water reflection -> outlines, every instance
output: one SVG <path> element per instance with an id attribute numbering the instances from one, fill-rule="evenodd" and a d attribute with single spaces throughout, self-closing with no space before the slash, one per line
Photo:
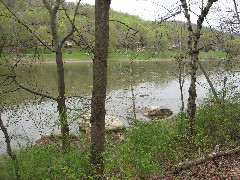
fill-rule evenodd
<path id="1" fill-rule="evenodd" d="M 59 126 L 57 108 L 57 103 L 45 99 L 39 102 L 39 97 L 36 97 L 24 91 L 16 91 L 6 98 L 5 104 L 15 104 L 8 107 L 3 114 L 3 119 L 6 123 L 9 131 L 12 136 L 15 147 L 19 144 L 24 145 L 33 143 L 35 138 L 42 134 L 60 131 Z M 154 106 L 158 106 L 164 108 L 170 108 L 175 114 L 179 111 L 181 103 L 180 100 L 180 94 L 178 80 L 172 62 L 137 62 L 133 64 L 133 78 L 134 82 L 133 86 L 136 99 L 136 108 Z M 78 133 L 78 126 L 76 122 L 80 114 L 88 113 L 90 106 L 90 98 L 92 87 L 92 63 L 81 63 L 79 64 L 66 64 L 65 67 L 66 92 L 68 97 L 67 102 L 69 116 L 71 124 L 70 127 L 72 133 Z M 132 105 L 132 97 L 130 89 L 130 74 L 129 70 L 130 64 L 126 62 L 113 62 L 109 63 L 108 76 L 108 86 L 106 106 L 107 114 L 118 116 L 127 126 L 127 119 L 133 115 L 129 111 Z M 43 65 L 32 65 L 32 67 L 26 66 L 19 67 L 16 72 L 19 76 L 18 79 L 21 83 L 30 88 L 39 89 L 43 92 L 53 96 L 57 96 L 57 86 L 56 66 L 53 64 L 45 64 Z M 199 74 L 197 87 L 198 97 L 197 99 L 198 103 L 207 95 L 209 88 L 203 75 Z M 184 95 L 185 105 L 188 95 L 189 79 L 187 76 L 184 86 Z M 5 148 L 3 135 L 0 131 L 0 152 L 4 152 Z M 147 119 L 140 114 L 136 114 L 138 118 Z M 26 98 L 28 103 L 26 105 Z"/>

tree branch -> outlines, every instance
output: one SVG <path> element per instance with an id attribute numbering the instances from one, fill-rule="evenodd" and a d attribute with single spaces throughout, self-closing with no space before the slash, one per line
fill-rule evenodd
<path id="1" fill-rule="evenodd" d="M 54 11 L 52 12 L 57 12 L 59 8 L 60 4 L 60 0 L 56 0 L 55 4 L 52 10 Z"/>
<path id="2" fill-rule="evenodd" d="M 51 99 L 57 101 L 58 101 L 58 99 L 52 96 L 41 93 L 30 89 L 20 84 L 14 79 L 16 85 L 21 88 L 31 93 L 42 97 Z"/>
<path id="3" fill-rule="evenodd" d="M 64 10 L 67 17 L 71 24 L 72 25 L 71 30 L 67 36 L 65 36 L 65 39 L 64 37 L 60 44 L 60 47 L 62 47 L 62 46 L 67 39 L 71 36 L 72 36 L 73 32 L 74 34 L 75 28 L 75 21 L 78 9 L 80 5 L 81 0 L 79 0 L 77 4 L 77 6 L 75 10 L 73 20 L 71 20 L 69 14 L 67 12 L 66 7 L 65 9 L 63 2 L 62 5 Z"/>
<path id="4" fill-rule="evenodd" d="M 234 4 L 235 11 L 238 22 L 240 25 L 240 18 L 238 12 L 239 14 L 238 10 L 236 0 L 233 0 Z"/>
<path id="5" fill-rule="evenodd" d="M 197 23 L 197 28 L 195 34 L 196 39 L 195 42 L 199 40 L 198 39 L 200 38 L 200 32 L 202 28 L 202 23 L 203 25 L 204 20 L 206 17 L 210 9 L 214 2 L 216 2 L 219 0 L 208 0 L 208 3 L 207 4 L 201 12 L 201 14 L 198 18 Z"/>
<path id="6" fill-rule="evenodd" d="M 50 5 L 46 0 L 42 0 L 43 3 L 47 10 L 48 9 L 50 12 L 51 10 Z"/>
<path id="7" fill-rule="evenodd" d="M 92 47 L 91 48 L 91 44 L 90 46 L 87 41 L 85 39 L 81 34 L 77 27 L 76 26 L 74 22 L 75 22 L 75 18 L 73 22 L 70 17 L 68 16 L 70 15 L 66 15 L 69 21 L 74 28 L 74 29 L 78 34 L 81 39 L 86 43 L 88 49 L 89 48 L 91 51 L 92 53 L 94 51 Z M 79 43 L 76 43 L 75 39 L 74 41 L 77 45 Z M 77 11 L 75 11 L 75 14 L 77 14 Z M 80 2 L 82 0 L 79 0 L 79 4 Z"/>
<path id="8" fill-rule="evenodd" d="M 125 26 L 130 30 L 132 30 L 136 32 L 134 33 L 138 33 L 138 30 L 134 29 L 125 23 L 118 20 L 111 19 L 108 21 L 112 22 L 111 21 L 113 22 L 117 22 Z"/>
<path id="9" fill-rule="evenodd" d="M 16 75 L 11 75 L 13 76 L 8 76 L 8 78 L 12 78 L 14 83 L 20 88 L 25 90 L 31 93 L 42 97 L 51 99 L 57 101 L 58 99 L 52 96 L 41 93 L 30 89 L 18 83 L 16 79 Z M 13 70 L 12 70 L 14 74 L 15 74 Z"/>
<path id="10" fill-rule="evenodd" d="M 179 172 L 183 170 L 190 169 L 191 167 L 199 165 L 209 161 L 213 160 L 217 158 L 231 155 L 236 154 L 240 152 L 240 146 L 239 146 L 236 148 L 231 150 L 223 151 L 216 153 L 214 152 L 210 154 L 207 156 L 201 157 L 197 159 L 190 161 L 182 162 L 175 166 L 174 174 L 178 174 Z"/>

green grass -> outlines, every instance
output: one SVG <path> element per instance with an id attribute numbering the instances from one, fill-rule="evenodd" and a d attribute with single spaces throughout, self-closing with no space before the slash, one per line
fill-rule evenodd
<path id="1" fill-rule="evenodd" d="M 210 51 L 206 52 L 200 51 L 199 58 L 199 59 L 208 60 L 214 60 L 224 58 L 226 58 L 226 53 L 222 51 Z"/>
<path id="2" fill-rule="evenodd" d="M 133 51 L 118 50 L 116 51 L 110 51 L 109 54 L 109 59 L 112 60 L 125 60 L 136 59 L 140 60 L 157 59 L 164 59 L 173 58 L 179 56 L 181 53 L 179 51 L 173 50 L 168 50 L 156 53 L 148 50 L 140 51 L 141 52 Z M 87 55 L 87 52 L 83 52 L 75 53 L 77 52 L 69 53 L 65 50 L 63 54 L 63 59 L 66 60 L 87 60 L 91 61 L 92 60 L 94 56 L 93 54 Z M 225 58 L 226 54 L 224 52 L 220 51 L 210 51 L 208 52 L 200 52 L 200 56 L 199 54 L 200 59 L 204 59 L 207 60 Z M 28 54 L 29 59 L 40 60 L 47 60 L 54 61 L 55 59 L 55 53 L 45 53 L 41 54 Z"/>

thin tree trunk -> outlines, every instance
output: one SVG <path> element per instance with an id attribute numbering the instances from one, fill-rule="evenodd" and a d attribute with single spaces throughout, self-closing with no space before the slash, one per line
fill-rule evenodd
<path id="1" fill-rule="evenodd" d="M 0 56 L 1 58 L 4 47 L 4 43 L 5 39 L 3 34 L 0 34 Z M 0 27 L 0 32 L 3 32 L 3 29 L 1 24 Z"/>
<path id="2" fill-rule="evenodd" d="M 197 95 L 196 88 L 196 75 L 198 67 L 198 57 L 199 53 L 198 44 L 201 34 L 201 31 L 203 22 L 209 11 L 214 2 L 216 2 L 219 0 L 208 0 L 208 1 L 205 7 L 201 10 L 201 14 L 198 17 L 196 30 L 194 32 L 190 17 L 187 1 L 185 0 L 180 0 L 182 4 L 184 11 L 185 18 L 187 19 L 188 31 L 188 47 L 190 59 L 191 59 L 190 66 L 191 67 L 190 72 L 191 80 L 189 90 L 188 89 L 189 95 L 187 107 L 187 115 L 190 121 L 190 131 L 193 136 L 195 132 L 194 128 L 195 124 L 196 102 Z"/>
<path id="3" fill-rule="evenodd" d="M 111 0 L 95 0 L 95 45 L 93 65 L 93 87 L 91 103 L 91 153 L 90 162 L 93 166 L 96 173 L 99 175 L 98 177 L 100 180 L 104 172 L 103 152 L 105 143 L 105 116 L 106 112 L 105 107 L 106 92 L 107 80 L 107 65 L 109 37 L 109 12 Z"/>
<path id="4" fill-rule="evenodd" d="M 61 47 L 59 47 L 59 43 L 57 30 L 56 23 L 56 14 L 52 14 L 51 17 L 51 25 L 53 40 L 54 47 L 56 51 L 56 59 L 58 78 L 58 99 L 57 104 L 58 102 L 58 108 L 60 119 L 61 126 L 62 140 L 62 146 L 63 152 L 67 152 L 69 150 L 70 144 L 68 139 L 69 135 L 69 129 L 67 119 L 66 109 L 65 98 L 65 87 L 64 72 L 64 68 L 63 64 Z"/>
<path id="5" fill-rule="evenodd" d="M 48 10 L 50 14 L 50 22 L 52 35 L 53 41 L 53 46 L 54 50 L 56 53 L 56 59 L 58 78 L 58 97 L 57 101 L 61 127 L 62 141 L 62 149 L 64 153 L 68 152 L 69 148 L 70 148 L 69 133 L 69 128 L 67 118 L 65 99 L 65 88 L 64 71 L 64 67 L 62 57 L 62 52 L 61 48 L 62 43 L 59 42 L 57 24 L 57 12 L 59 8 L 60 2 L 60 0 L 56 1 L 54 6 L 53 7 L 52 0 L 50 4 L 45 0 L 43 0 L 43 2 L 45 6 Z"/>
<path id="6" fill-rule="evenodd" d="M 235 11 L 238 22 L 240 25 L 240 18 L 237 6 L 236 0 L 233 0 L 234 4 Z"/>
<path id="7" fill-rule="evenodd" d="M 3 50 L 4 48 L 4 44 L 0 44 L 0 57 L 2 57 Z"/>
<path id="8" fill-rule="evenodd" d="M 217 94 L 217 92 L 212 83 L 208 75 L 207 74 L 207 73 L 203 67 L 200 61 L 198 61 L 198 64 L 206 79 L 210 87 L 214 97 L 217 102 L 220 102 L 220 100 Z"/>
<path id="9" fill-rule="evenodd" d="M 179 58 L 178 56 L 177 62 L 178 60 L 179 70 L 179 84 L 180 92 L 181 102 L 181 106 L 180 110 L 183 111 L 184 111 L 184 98 L 183 93 L 184 77 L 184 73 L 183 75 L 184 71 L 184 67 L 185 69 L 184 65 L 185 66 L 183 61 L 183 57 L 181 55 Z"/>
<path id="10" fill-rule="evenodd" d="M 188 103 L 187 114 L 190 120 L 190 130 L 192 135 L 194 135 L 195 130 L 194 128 L 195 124 L 195 120 L 196 104 L 197 93 L 196 90 L 196 79 L 197 65 L 198 54 L 192 54 L 191 57 L 191 70 L 190 74 L 191 78 L 190 86 L 188 91 L 189 93 Z"/>
<path id="11" fill-rule="evenodd" d="M 130 74 L 131 78 L 130 76 L 131 80 L 131 84 L 130 85 L 132 97 L 132 104 L 133 108 L 132 106 L 133 110 L 133 123 L 135 126 L 136 122 L 136 104 L 135 102 L 136 98 L 134 92 L 133 83 L 134 85 L 133 72 L 133 59 L 131 59 L 130 64 Z"/>
<path id="12" fill-rule="evenodd" d="M 17 157 L 13 152 L 11 147 L 11 143 L 9 135 L 7 129 L 4 125 L 1 117 L 2 111 L 0 108 L 0 127 L 5 137 L 5 141 L 7 145 L 7 153 L 10 157 L 13 160 L 14 164 L 15 175 L 17 180 L 20 180 L 19 167 L 19 166 L 18 162 Z"/>

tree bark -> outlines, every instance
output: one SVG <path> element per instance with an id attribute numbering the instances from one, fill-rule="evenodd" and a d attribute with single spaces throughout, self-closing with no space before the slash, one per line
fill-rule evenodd
<path id="1" fill-rule="evenodd" d="M 60 43 L 58 35 L 57 22 L 57 12 L 59 8 L 60 2 L 60 0 L 56 0 L 55 4 L 54 5 L 50 4 L 45 0 L 43 0 L 44 5 L 48 10 L 50 14 L 50 20 L 51 30 L 53 41 L 53 46 L 54 50 L 56 53 L 56 59 L 58 78 L 58 96 L 57 101 L 59 114 L 61 127 L 62 141 L 62 149 L 65 154 L 69 149 L 70 145 L 69 138 L 69 128 L 67 118 L 67 110 L 65 102 L 65 88 L 64 71 L 64 67 L 62 57 L 62 52 L 61 47 L 63 43 Z"/>
<path id="2" fill-rule="evenodd" d="M 178 78 L 180 91 L 181 102 L 181 106 L 180 110 L 183 111 L 184 111 L 184 102 L 183 87 L 185 81 L 184 78 L 184 73 L 185 65 L 183 56 L 180 56 L 176 58 L 176 60 L 178 64 L 179 74 Z"/>
<path id="3" fill-rule="evenodd" d="M 7 153 L 10 157 L 13 160 L 14 164 L 15 175 L 17 180 L 20 180 L 19 167 L 17 157 L 15 154 L 16 153 L 13 153 L 11 146 L 11 142 L 7 129 L 4 125 L 1 117 L 2 111 L 0 108 L 0 128 L 2 131 L 4 135 L 6 144 L 7 144 Z"/>
<path id="4" fill-rule="evenodd" d="M 0 34 L 0 58 L 2 55 L 4 47 L 4 43 L 5 39 L 3 34 Z M 1 24 L 0 27 L 0 32 L 3 32 L 3 29 Z"/>
<path id="5" fill-rule="evenodd" d="M 188 89 L 189 95 L 187 107 L 187 115 L 190 121 L 190 130 L 192 135 L 194 135 L 195 131 L 195 123 L 196 103 L 197 94 L 196 89 L 196 80 L 197 82 L 196 75 L 198 67 L 198 63 L 199 59 L 198 58 L 199 52 L 198 45 L 201 34 L 201 31 L 203 22 L 209 11 L 214 2 L 216 2 L 219 0 L 208 0 L 206 6 L 202 9 L 197 21 L 197 25 L 196 30 L 193 30 L 193 26 L 192 25 L 187 2 L 186 0 L 180 0 L 184 11 L 185 18 L 187 19 L 188 31 L 188 47 L 190 59 L 191 60 L 190 65 L 190 72 L 191 80 L 189 90 Z"/>
<path id="6" fill-rule="evenodd" d="M 2 57 L 3 50 L 4 48 L 4 44 L 0 44 L 0 57 Z"/>
<path id="7" fill-rule="evenodd" d="M 99 180 L 103 174 L 104 170 L 104 165 L 102 151 L 103 153 L 105 142 L 105 116 L 106 112 L 105 107 L 106 92 L 107 80 L 107 61 L 108 55 L 109 33 L 109 12 L 111 0 L 95 0 L 95 46 L 93 64 L 93 87 L 91 103 L 91 155 L 90 159 L 91 163 L 95 169 L 95 172 L 98 174 Z"/>

